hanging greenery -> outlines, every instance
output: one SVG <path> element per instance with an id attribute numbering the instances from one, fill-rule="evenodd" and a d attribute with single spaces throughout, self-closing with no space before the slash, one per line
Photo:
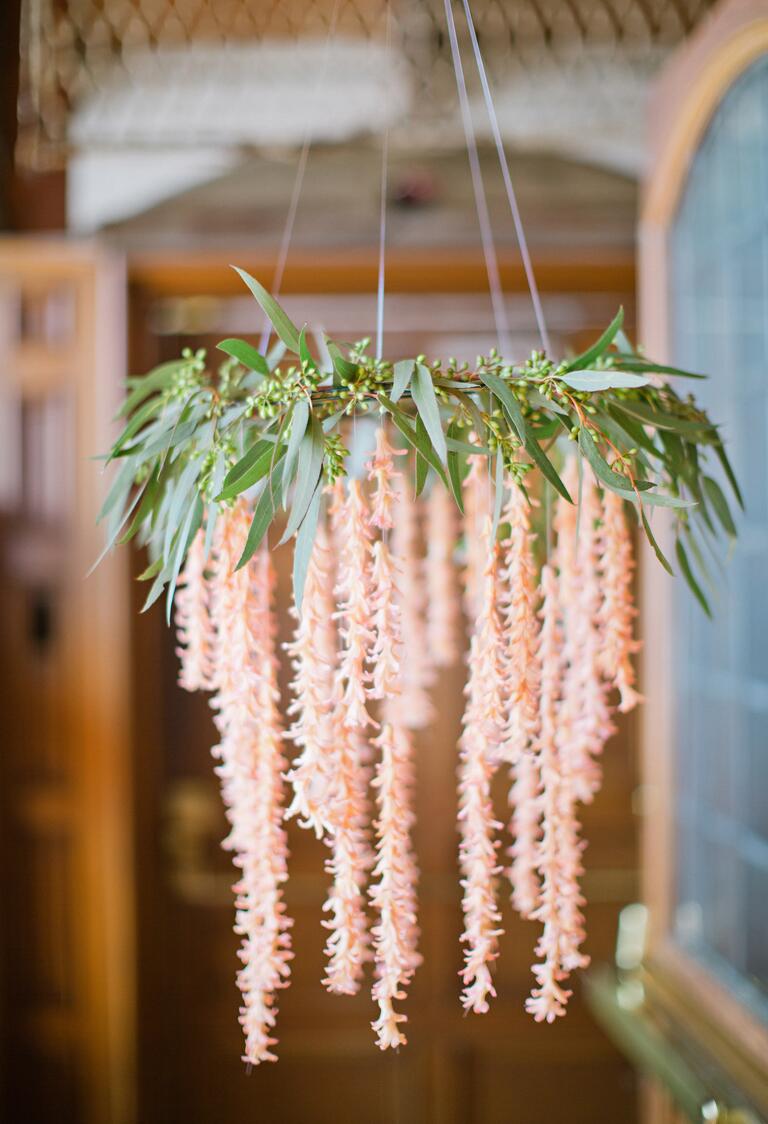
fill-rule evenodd
<path id="1" fill-rule="evenodd" d="M 164 593 L 169 617 L 175 599 L 182 687 L 210 691 L 221 740 L 214 752 L 231 830 L 226 842 L 242 875 L 236 889 L 246 1061 L 273 1060 L 276 994 L 289 980 L 292 939 L 282 891 L 289 869 L 284 820 L 294 816 L 329 846 L 325 986 L 335 994 L 355 994 L 372 962 L 376 1041 L 382 1049 L 406 1042 L 399 1005 L 418 966 L 417 863 L 412 839 L 413 731 L 429 724 L 435 714 L 429 688 L 461 652 L 461 603 L 470 635 L 465 710 L 459 747 L 458 815 L 464 950 L 462 1001 L 466 1010 L 484 1013 L 495 995 L 493 968 L 501 947 L 500 885 L 506 877 L 513 907 L 542 926 L 528 1011 L 538 1020 L 552 1021 L 566 1011 L 568 975 L 586 964 L 578 805 L 593 799 L 600 785 L 599 757 L 613 730 L 614 710 L 628 711 L 641 699 L 635 688 L 631 540 L 624 512 L 633 512 L 663 567 L 673 571 L 651 531 L 648 508 L 670 508 L 679 570 L 706 611 L 704 549 L 718 558 L 721 536 L 733 540 L 737 530 L 719 474 L 740 505 L 742 500 L 718 430 L 691 396 L 682 397 L 667 380 L 703 377 L 655 363 L 629 344 L 619 314 L 591 348 L 561 363 L 538 351 L 517 365 L 492 352 L 473 366 L 418 357 L 393 363 L 370 357 L 367 340 L 351 346 L 324 339 L 324 364 L 273 297 L 247 273 L 239 271 L 279 337 L 269 356 L 240 339 L 224 339 L 215 371 L 203 352 L 187 353 L 132 382 L 120 414 L 126 425 L 107 458 L 119 466 L 102 512 L 110 546 L 136 538 L 149 552 L 147 607 Z M 295 538 L 291 703 L 280 707 L 269 530 L 279 520 L 282 543 Z M 350 475 L 345 435 L 350 417 L 376 416 L 376 442 L 362 478 Z M 503 824 L 493 806 L 493 781 L 500 769 L 506 773 L 511 811 Z M 286 739 L 297 749 L 291 762 L 283 752 Z"/>
<path id="2" fill-rule="evenodd" d="M 136 537 L 149 549 L 151 565 L 141 578 L 152 579 L 147 607 L 166 591 L 168 615 L 185 555 L 205 515 L 207 544 L 212 544 L 217 517 L 241 495 L 262 487 L 239 566 L 252 557 L 281 508 L 289 513 L 281 542 L 296 536 L 295 586 L 299 604 L 324 483 L 345 475 L 344 420 L 355 414 L 381 413 L 390 417 L 404 444 L 416 450 L 415 491 L 420 495 L 430 471 L 440 478 L 462 510 L 461 486 L 469 455 L 485 457 L 497 491 L 496 523 L 505 482 L 513 482 L 525 491 L 528 472 L 537 471 L 565 500 L 573 500 L 557 468 L 560 438 L 574 442 L 601 486 L 630 502 L 660 562 L 671 573 L 672 567 L 653 537 L 647 509 L 657 506 L 675 509 L 675 552 L 682 575 L 706 610 L 710 611 L 692 561 L 706 579 L 704 552 L 718 531 L 735 537 L 735 526 L 726 495 L 711 472 L 712 459 L 719 461 L 738 504 L 742 498 L 717 428 L 690 395 L 682 397 L 664 377 L 696 379 L 701 376 L 656 363 L 631 347 L 623 331 L 621 310 L 595 344 L 576 357 L 558 362 L 538 351 L 517 365 L 492 352 L 471 367 L 449 360 L 429 363 L 424 356 L 392 362 L 371 358 L 365 340 L 347 348 L 327 338 L 330 371 L 312 354 L 305 329 L 299 330 L 272 296 L 245 271 L 238 270 L 274 326 L 279 342 L 266 357 L 241 339 L 224 339 L 218 346 L 224 357 L 213 370 L 202 350 L 164 364 L 132 381 L 120 415 L 128 421 L 107 458 L 121 464 L 100 516 L 108 522 L 108 546 Z"/>

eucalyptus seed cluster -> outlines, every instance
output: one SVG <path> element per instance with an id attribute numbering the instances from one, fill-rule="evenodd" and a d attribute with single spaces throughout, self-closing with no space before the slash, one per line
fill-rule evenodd
<path id="1" fill-rule="evenodd" d="M 192 392 L 201 387 L 204 381 L 206 362 L 206 350 L 202 348 L 198 349 L 193 353 L 190 348 L 184 348 L 181 357 L 184 362 L 174 374 L 168 393 L 169 400 L 186 400 Z"/>
<path id="2" fill-rule="evenodd" d="M 350 451 L 344 446 L 340 434 L 334 434 L 324 437 L 324 455 L 323 466 L 328 484 L 332 484 L 341 476 L 345 474 L 345 460 Z"/>

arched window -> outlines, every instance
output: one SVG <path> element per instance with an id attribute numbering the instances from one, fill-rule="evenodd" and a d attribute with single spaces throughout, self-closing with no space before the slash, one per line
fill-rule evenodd
<path id="1" fill-rule="evenodd" d="M 658 85 L 653 110 L 651 173 L 644 194 L 640 230 L 641 338 L 651 352 L 712 377 L 694 389 L 721 423 L 745 502 L 744 513 L 731 506 L 740 536 L 729 563 L 719 569 L 704 539 L 685 544 L 694 569 L 698 552 L 707 557 L 714 588 L 706 591 L 714 612 L 708 621 L 681 579 L 667 579 L 651 562 L 643 568 L 644 683 L 648 699 L 643 718 L 644 889 L 651 925 L 646 971 L 686 1036 L 696 1039 L 724 1070 L 723 1089 L 737 1088 L 744 1101 L 765 1108 L 765 1060 L 768 1055 L 768 489 L 768 8 L 762 0 L 729 0 L 680 53 Z"/>
<path id="2" fill-rule="evenodd" d="M 676 363 L 711 374 L 699 397 L 721 422 L 744 495 L 746 511 L 737 518 L 740 539 L 729 564 L 719 573 L 707 558 L 717 586 L 712 590 L 713 620 L 709 622 L 686 589 L 675 590 L 673 625 L 673 734 L 677 836 L 676 888 L 671 922 L 675 941 L 709 969 L 764 1022 L 768 1020 L 768 58 L 756 60 L 728 90 L 715 113 L 693 159 L 669 237 L 670 349 Z M 695 547 L 707 556 L 709 543 L 701 537 Z"/>

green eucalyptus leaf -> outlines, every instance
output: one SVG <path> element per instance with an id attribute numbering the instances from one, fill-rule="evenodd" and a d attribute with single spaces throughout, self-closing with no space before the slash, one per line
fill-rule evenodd
<path id="1" fill-rule="evenodd" d="M 641 494 L 641 502 L 650 506 L 674 509 L 687 509 L 696 507 L 695 501 L 690 500 L 660 492 L 644 491 Z M 638 497 L 634 491 L 612 486 L 612 490 L 623 498 L 632 502 L 637 502 Z"/>
<path id="2" fill-rule="evenodd" d="M 710 477 L 705 475 L 703 479 L 704 490 L 723 528 L 728 535 L 733 538 L 737 538 L 737 529 L 733 519 L 725 496 L 717 481 Z"/>
<path id="3" fill-rule="evenodd" d="M 268 376 L 271 372 L 266 359 L 255 347 L 241 339 L 227 338 L 216 345 L 218 349 L 231 356 L 248 369 L 264 376 Z"/>
<path id="4" fill-rule="evenodd" d="M 624 309 L 620 307 L 616 315 L 610 325 L 594 344 L 567 364 L 567 371 L 581 370 L 588 368 L 607 351 L 619 331 L 623 327 L 624 315 Z"/>
<path id="5" fill-rule="evenodd" d="M 304 588 L 311 555 L 314 544 L 322 495 L 322 482 L 318 480 L 306 514 L 297 533 L 294 550 L 293 567 L 293 584 L 294 602 L 297 612 L 301 612 Z"/>
<path id="6" fill-rule="evenodd" d="M 159 469 L 157 465 L 150 475 L 142 500 L 128 529 L 117 541 L 119 545 L 123 545 L 130 541 L 136 534 L 143 522 L 150 517 L 158 496 L 159 484 Z"/>
<path id="7" fill-rule="evenodd" d="M 255 443 L 229 471 L 225 477 L 221 491 L 215 495 L 216 502 L 220 503 L 229 501 L 246 491 L 264 477 L 270 470 L 276 455 L 282 455 L 273 442 L 263 439 Z M 282 446 L 282 452 L 286 451 Z"/>
<path id="8" fill-rule="evenodd" d="M 613 470 L 608 464 L 598 449 L 593 437 L 586 427 L 582 426 L 580 430 L 578 439 L 580 448 L 598 478 L 605 484 L 613 490 L 617 489 L 626 489 L 634 494 L 631 481 L 624 475 Z"/>
<path id="9" fill-rule="evenodd" d="M 162 556 L 158 556 L 149 566 L 139 574 L 136 580 L 139 581 L 146 581 L 157 576 L 163 566 L 163 560 Z"/>
<path id="10" fill-rule="evenodd" d="M 418 497 L 422 492 L 427 479 L 429 468 L 429 463 L 421 454 L 417 452 L 415 466 L 415 495 Z M 420 438 L 424 441 L 428 441 L 428 434 L 421 415 L 418 415 L 416 419 L 416 430 Z"/>
<path id="11" fill-rule="evenodd" d="M 689 587 L 703 609 L 707 616 L 711 618 L 712 614 L 707 600 L 694 574 L 684 547 L 682 542 L 679 537 L 676 542 L 676 555 L 682 572 Z"/>
<path id="12" fill-rule="evenodd" d="M 290 435 L 287 443 L 282 485 L 282 499 L 283 507 L 287 507 L 288 494 L 292 481 L 301 443 L 306 432 L 310 414 L 310 406 L 307 398 L 300 398 L 292 408 L 291 427 Z"/>
<path id="13" fill-rule="evenodd" d="M 495 489 L 493 515 L 491 537 L 491 541 L 495 542 L 498 530 L 502 510 L 505 487 L 504 472 L 503 453 L 501 447 L 496 450 L 495 467 Z"/>
<path id="14" fill-rule="evenodd" d="M 416 365 L 413 360 L 402 360 L 395 363 L 393 369 L 393 382 L 390 394 L 391 401 L 396 402 L 401 398 L 403 394 L 409 387 Z"/>
<path id="15" fill-rule="evenodd" d="M 272 324 L 277 334 L 289 349 L 295 353 L 299 354 L 299 331 L 279 304 L 263 286 L 246 271 L 237 267 L 232 266 L 248 287 L 256 300 Z"/>
<path id="16" fill-rule="evenodd" d="M 151 417 L 161 409 L 163 402 L 161 398 L 155 397 L 144 403 L 132 416 L 131 419 L 115 443 L 107 459 L 107 463 L 116 457 L 120 451 Z"/>
<path id="17" fill-rule="evenodd" d="M 448 427 L 447 436 L 448 455 L 447 459 L 448 477 L 449 486 L 455 500 L 463 515 L 464 509 L 462 490 L 463 473 L 462 468 L 462 459 L 459 454 L 463 450 L 455 448 L 456 446 L 472 448 L 469 444 L 458 440 L 457 435 L 463 433 L 463 429 L 458 425 L 456 421 L 452 421 Z"/>
<path id="18" fill-rule="evenodd" d="M 280 461 L 274 468 L 270 477 L 265 483 L 261 494 L 255 508 L 253 518 L 244 549 L 235 569 L 239 569 L 246 565 L 260 545 L 274 517 L 279 502 L 278 497 L 280 490 L 284 462 Z"/>
<path id="19" fill-rule="evenodd" d="M 451 395 L 462 407 L 469 415 L 472 419 L 472 423 L 478 441 L 482 441 L 485 436 L 486 427 L 477 405 L 474 400 L 471 393 L 469 393 L 453 389 Z"/>
<path id="20" fill-rule="evenodd" d="M 201 525 L 204 511 L 202 499 L 198 494 L 192 501 L 180 529 L 172 563 L 166 599 L 166 623 L 170 625 L 172 607 L 179 575 L 185 558 L 191 544 Z"/>
<path id="21" fill-rule="evenodd" d="M 625 399 L 617 399 L 614 404 L 614 408 L 639 420 L 644 424 L 652 426 L 658 430 L 667 430 L 682 434 L 692 434 L 703 435 L 713 428 L 701 422 L 681 418 L 673 414 L 659 412 L 644 403 Z"/>
<path id="22" fill-rule="evenodd" d="M 309 424 L 300 444 L 297 467 L 297 482 L 290 513 L 280 544 L 286 542 L 298 529 L 307 512 L 322 471 L 324 448 L 324 437 L 322 427 L 318 419 L 311 415 Z"/>
<path id="23" fill-rule="evenodd" d="M 692 372 L 666 365 L 655 363 L 651 360 L 639 357 L 632 353 L 628 354 L 623 347 L 619 352 L 612 353 L 611 358 L 614 368 L 621 370 L 640 372 L 645 372 L 652 374 L 703 380 L 707 378 L 707 375 Z"/>
<path id="24" fill-rule="evenodd" d="M 304 324 L 299 335 L 299 355 L 302 363 L 314 370 L 318 370 L 318 365 L 312 354 L 307 341 L 307 328 Z"/>
<path id="25" fill-rule="evenodd" d="M 647 539 L 653 550 L 658 560 L 663 567 L 670 575 L 674 576 L 674 570 L 661 549 L 651 529 L 650 524 L 641 503 L 640 508 L 640 512 L 643 529 Z"/>
<path id="26" fill-rule="evenodd" d="M 134 388 L 124 401 L 116 418 L 127 417 L 149 395 L 169 387 L 176 373 L 186 364 L 187 360 L 183 359 L 176 359 L 162 364 L 134 382 Z"/>
<path id="27" fill-rule="evenodd" d="M 420 432 L 412 426 L 408 417 L 401 409 L 384 395 L 380 393 L 377 400 L 390 412 L 396 427 L 410 445 L 435 469 L 443 483 L 449 486 L 445 468 L 433 448 L 428 435 L 425 431 Z"/>
<path id="28" fill-rule="evenodd" d="M 358 371 L 358 365 L 350 361 L 343 356 L 338 344 L 326 336 L 325 339 L 327 348 L 332 360 L 335 372 L 343 379 L 350 381 L 356 378 Z"/>
<path id="29" fill-rule="evenodd" d="M 742 510 L 744 510 L 744 503 L 739 486 L 728 457 L 722 444 L 719 442 L 714 445 L 715 454 L 720 462 L 736 499 Z"/>
<path id="30" fill-rule="evenodd" d="M 647 385 L 649 380 L 644 375 L 610 369 L 600 371 L 580 370 L 576 372 L 558 377 L 561 381 L 574 390 L 584 392 L 594 392 L 617 388 L 635 388 Z"/>
<path id="31" fill-rule="evenodd" d="M 434 448 L 441 462 L 445 463 L 447 456 L 447 451 L 439 406 L 432 380 L 431 372 L 424 364 L 416 363 L 411 382 L 411 394 L 419 415 L 422 420 Z"/>
<path id="32" fill-rule="evenodd" d="M 500 377 L 489 371 L 479 370 L 478 377 L 483 383 L 499 400 L 518 436 L 521 443 L 525 446 L 530 436 L 519 404 L 514 394 L 506 382 Z M 479 440 L 481 435 L 477 434 Z"/>

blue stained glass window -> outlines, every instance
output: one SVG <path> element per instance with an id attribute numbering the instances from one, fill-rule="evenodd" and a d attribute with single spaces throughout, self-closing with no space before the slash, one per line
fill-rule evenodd
<path id="1" fill-rule="evenodd" d="M 762 1019 L 768 1023 L 768 57 L 761 58 L 740 77 L 720 104 L 694 159 L 671 234 L 672 351 L 677 364 L 713 376 L 695 389 L 722 428 L 745 497 L 746 511 L 738 514 L 739 544 L 722 572 L 711 566 L 716 587 L 711 596 L 715 619 L 709 622 L 680 582 L 676 588 L 674 685 L 677 854 L 675 938 Z"/>

